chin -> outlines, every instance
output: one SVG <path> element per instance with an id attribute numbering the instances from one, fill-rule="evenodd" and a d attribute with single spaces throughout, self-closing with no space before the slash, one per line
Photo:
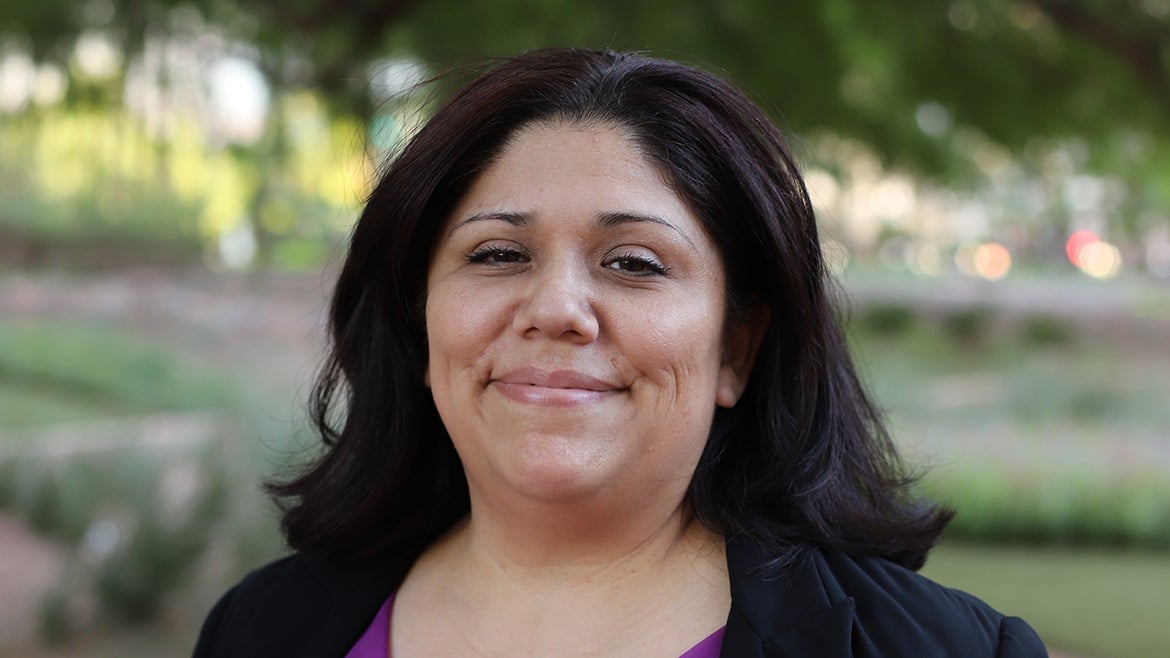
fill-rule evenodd
<path id="1" fill-rule="evenodd" d="M 585 498 L 606 488 L 609 479 L 604 468 L 605 452 L 596 444 L 584 445 L 578 440 L 542 437 L 539 441 L 529 443 L 516 455 L 517 459 L 509 470 L 513 488 L 534 499 L 549 502 L 568 502 Z"/>

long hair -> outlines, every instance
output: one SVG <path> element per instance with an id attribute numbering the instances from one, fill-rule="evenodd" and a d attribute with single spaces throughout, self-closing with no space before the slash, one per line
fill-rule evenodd
<path id="1" fill-rule="evenodd" d="M 266 485 L 283 510 L 282 528 L 291 547 L 357 556 L 385 550 L 418 551 L 470 509 L 462 466 L 423 380 L 427 354 L 424 308 L 428 265 L 440 227 L 478 173 L 490 165 L 517 130 L 531 123 L 557 120 L 617 126 L 635 142 L 697 216 L 718 247 L 727 272 L 729 323 L 755 305 L 767 306 L 771 318 L 743 396 L 734 408 L 717 410 L 709 438 L 687 493 L 688 505 L 702 522 L 724 534 L 749 537 L 769 549 L 779 570 L 818 544 L 857 554 L 880 555 L 918 569 L 952 513 L 917 501 L 879 412 L 858 379 L 837 319 L 809 197 L 786 142 L 767 116 L 738 89 L 714 75 L 676 62 L 610 51 L 550 49 L 499 60 L 454 94 L 386 167 L 353 232 L 329 313 L 331 350 L 313 392 L 310 411 L 326 450 L 294 478 Z"/>

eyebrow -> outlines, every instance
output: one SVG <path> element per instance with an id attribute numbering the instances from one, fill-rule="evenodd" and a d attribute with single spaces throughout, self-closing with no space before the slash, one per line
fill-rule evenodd
<path id="1" fill-rule="evenodd" d="M 487 211 L 474 214 L 461 220 L 449 229 L 447 233 L 448 236 L 452 235 L 456 230 L 468 224 L 479 221 L 492 220 L 496 220 L 503 221 L 514 226 L 523 226 L 531 224 L 535 219 L 533 213 L 521 213 L 501 211 Z"/>
<path id="2" fill-rule="evenodd" d="M 666 220 L 655 216 L 624 212 L 604 212 L 597 215 L 597 223 L 604 227 L 611 228 L 630 223 L 648 222 L 666 227 L 674 231 L 682 237 L 691 247 L 697 251 L 697 247 L 691 239 L 681 228 Z"/>
<path id="3" fill-rule="evenodd" d="M 685 240 L 692 248 L 698 251 L 697 246 L 683 230 L 671 222 L 656 216 L 627 212 L 602 212 L 597 214 L 596 220 L 599 225 L 605 228 L 614 228 L 627 224 L 644 222 L 660 225 L 672 230 Z M 492 220 L 503 221 L 514 226 L 522 227 L 532 224 L 535 220 L 535 214 L 528 212 L 486 211 L 473 214 L 459 221 L 447 232 L 448 237 L 461 227 L 468 224 L 480 221 Z"/>

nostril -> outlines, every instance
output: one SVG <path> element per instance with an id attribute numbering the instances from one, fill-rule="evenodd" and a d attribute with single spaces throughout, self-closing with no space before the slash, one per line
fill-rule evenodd
<path id="1" fill-rule="evenodd" d="M 552 262 L 546 261 L 536 268 L 526 296 L 517 308 L 513 321 L 513 329 L 526 338 L 566 339 L 581 343 L 594 341 L 598 332 L 598 320 L 594 313 L 587 273 L 582 273 L 574 264 L 555 257 Z"/>

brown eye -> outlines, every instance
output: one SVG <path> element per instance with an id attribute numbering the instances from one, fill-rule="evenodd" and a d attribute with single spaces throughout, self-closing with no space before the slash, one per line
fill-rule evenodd
<path id="1" fill-rule="evenodd" d="M 621 271 L 633 275 L 642 276 L 665 275 L 669 269 L 654 260 L 631 254 L 617 256 L 608 260 L 603 264 L 605 268 Z"/>
<path id="2" fill-rule="evenodd" d="M 527 261 L 527 255 L 523 252 L 517 249 L 502 247 L 489 247 L 491 246 L 474 251 L 466 257 L 468 263 L 475 264 L 500 265 L 525 262 Z"/>

